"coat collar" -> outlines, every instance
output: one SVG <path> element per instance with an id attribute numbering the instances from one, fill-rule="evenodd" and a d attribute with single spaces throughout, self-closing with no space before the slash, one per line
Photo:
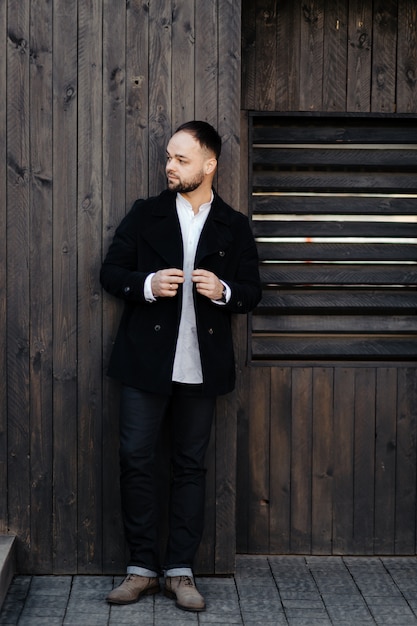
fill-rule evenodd
<path id="1" fill-rule="evenodd" d="M 143 235 L 156 251 L 166 262 L 171 267 L 183 267 L 183 253 L 181 231 L 176 209 L 176 193 L 166 190 L 153 200 L 151 211 L 153 218 Z M 214 190 L 214 197 L 212 205 L 201 235 L 197 250 L 195 263 L 197 267 L 206 256 L 216 253 L 220 254 L 229 247 L 232 237 L 230 229 L 230 209 Z"/>

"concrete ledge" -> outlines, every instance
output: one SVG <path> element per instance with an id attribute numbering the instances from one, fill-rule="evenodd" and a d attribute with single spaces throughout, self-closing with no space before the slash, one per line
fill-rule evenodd
<path id="1" fill-rule="evenodd" d="M 15 553 L 16 547 L 16 538 L 13 536 L 0 535 L 0 610 L 8 591 L 9 586 L 16 571 L 16 557 Z"/>

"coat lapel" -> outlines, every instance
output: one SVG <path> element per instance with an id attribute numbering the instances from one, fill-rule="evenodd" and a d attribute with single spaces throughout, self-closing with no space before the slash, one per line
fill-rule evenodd
<path id="1" fill-rule="evenodd" d="M 143 232 L 143 236 L 158 255 L 164 259 L 168 267 L 174 267 L 181 268 L 183 264 L 183 249 L 181 231 L 176 209 L 175 200 L 175 195 L 169 194 L 168 198 L 163 202 L 159 202 L 152 208 L 152 218 L 148 226 Z"/>
<path id="2" fill-rule="evenodd" d="M 211 209 L 211 210 L 203 229 L 197 249 L 195 263 L 195 267 L 198 267 L 202 260 L 209 255 L 220 253 L 228 248 L 233 239 L 230 228 L 230 220 L 216 194 Z"/>

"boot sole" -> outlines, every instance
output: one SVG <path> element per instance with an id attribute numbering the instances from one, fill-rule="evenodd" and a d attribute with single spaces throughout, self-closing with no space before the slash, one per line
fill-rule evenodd
<path id="1" fill-rule="evenodd" d="M 167 590 L 164 590 L 164 595 L 169 598 L 175 600 L 176 600 L 176 607 L 184 611 L 191 612 L 202 612 L 206 610 L 206 606 L 199 608 L 187 607 L 178 603 L 177 597 L 175 593 Z"/>
<path id="2" fill-rule="evenodd" d="M 162 589 L 154 587 L 156 588 L 145 590 L 138 595 L 138 597 L 132 600 L 125 601 L 106 598 L 106 601 L 110 604 L 123 605 L 127 605 L 137 603 L 142 597 L 159 593 Z"/>

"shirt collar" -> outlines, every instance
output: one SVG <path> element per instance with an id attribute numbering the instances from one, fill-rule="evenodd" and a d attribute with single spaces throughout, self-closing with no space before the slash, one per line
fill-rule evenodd
<path id="1" fill-rule="evenodd" d="M 191 205 L 178 191 L 176 199 L 177 207 L 182 209 L 193 210 Z M 199 207 L 198 214 L 208 211 L 210 208 L 214 198 L 214 194 L 212 189 L 211 193 L 211 197 L 209 202 L 203 204 Z"/>

